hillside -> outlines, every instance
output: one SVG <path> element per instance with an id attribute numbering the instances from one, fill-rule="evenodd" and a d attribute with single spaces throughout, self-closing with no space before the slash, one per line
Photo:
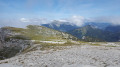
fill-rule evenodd
<path id="1" fill-rule="evenodd" d="M 92 25 L 90 26 L 95 26 L 95 27 L 103 30 L 107 28 L 105 27 L 111 26 L 109 25 L 113 25 L 110 23 L 106 23 L 108 22 L 104 23 L 106 22 L 87 22 L 82 26 Z"/>
<path id="2" fill-rule="evenodd" d="M 15 56 L 15 55 L 20 53 L 29 48 L 34 46 L 35 43 L 39 43 L 40 44 L 41 42 L 45 42 L 60 43 L 64 43 L 68 41 L 69 40 L 77 40 L 77 38 L 69 34 L 61 32 L 51 29 L 41 26 L 34 25 L 30 25 L 25 28 L 26 29 L 22 28 L 8 27 L 4 27 L 0 29 L 0 59 L 10 58 L 11 57 Z M 58 41 L 60 42 L 57 42 Z M 65 42 L 62 42 L 63 41 Z"/>
<path id="3" fill-rule="evenodd" d="M 56 20 L 55 20 L 50 23 L 46 24 L 42 24 L 42 26 L 43 26 L 53 29 L 64 32 L 66 32 L 84 41 L 93 41 L 91 42 L 102 41 L 100 42 L 104 41 L 111 42 L 116 42 L 120 41 L 120 36 L 119 38 L 120 30 L 119 32 L 120 28 L 120 25 L 112 25 L 111 23 L 107 23 L 103 22 L 102 23 L 92 22 L 84 22 L 86 23 L 81 26 L 77 26 L 69 22 L 62 21 Z"/>
<path id="4" fill-rule="evenodd" d="M 79 38 L 79 39 L 83 39 L 85 41 L 110 41 L 108 40 L 109 38 L 109 32 L 104 31 L 100 29 L 90 25 L 86 25 L 88 26 L 81 27 L 81 28 L 70 31 L 68 32 L 75 36 Z"/>
<path id="5" fill-rule="evenodd" d="M 17 34 L 17 36 L 23 36 L 27 38 L 25 39 L 36 40 L 46 40 L 59 39 L 66 39 L 77 40 L 77 38 L 69 34 L 58 31 L 51 29 L 50 29 L 46 27 L 35 25 L 30 25 L 26 27 L 26 29 L 21 28 L 7 27 L 3 27 L 7 29 L 8 29 Z"/>
<path id="6" fill-rule="evenodd" d="M 108 31 L 113 32 L 117 33 L 115 32 L 120 32 L 120 25 L 109 25 L 111 26 L 107 26 L 105 30 Z"/>

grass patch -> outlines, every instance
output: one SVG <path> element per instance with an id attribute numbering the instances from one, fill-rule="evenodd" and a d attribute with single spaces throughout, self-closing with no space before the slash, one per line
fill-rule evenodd
<path id="1" fill-rule="evenodd" d="M 44 43 L 39 41 L 39 40 L 34 42 L 34 45 L 36 45 L 35 47 L 30 50 L 29 51 L 33 51 L 36 50 L 36 48 L 39 48 L 40 47 L 40 50 L 49 50 L 49 49 L 53 49 L 60 46 L 72 46 L 72 45 L 79 45 L 72 42 L 70 40 L 67 40 L 67 42 L 63 44 L 60 44 L 60 43 Z M 23 52 L 28 52 L 29 47 L 28 49 Z M 55 41 L 55 42 L 58 42 L 58 41 Z M 59 41 L 59 42 L 62 42 L 62 41 Z M 80 45 L 80 44 L 79 44 Z"/>
<path id="2" fill-rule="evenodd" d="M 96 43 L 95 44 L 91 44 L 89 45 L 96 46 L 102 46 L 100 44 Z"/>
<path id="3" fill-rule="evenodd" d="M 67 44 L 71 44 L 69 45 L 74 44 L 74 43 L 69 40 L 66 40 L 68 41 L 64 43 Z"/>
<path id="4" fill-rule="evenodd" d="M 118 46 L 109 45 L 107 46 L 105 47 L 116 47 Z"/>
<path id="5" fill-rule="evenodd" d="M 18 36 L 13 38 L 18 38 L 22 39 L 23 38 L 24 40 L 24 37 L 27 37 L 31 39 L 32 40 L 47 40 L 56 39 L 57 40 L 64 39 L 68 40 L 66 39 L 70 39 L 74 40 L 75 39 L 76 41 L 76 37 L 73 37 L 72 35 L 64 33 L 51 29 L 41 26 L 33 25 L 28 25 L 26 29 L 22 28 L 9 27 L 5 27 L 3 28 L 8 29 L 12 31 L 13 32 L 17 33 L 17 35 L 21 35 L 25 36 L 23 37 Z M 70 38 L 71 37 L 73 38 Z"/>

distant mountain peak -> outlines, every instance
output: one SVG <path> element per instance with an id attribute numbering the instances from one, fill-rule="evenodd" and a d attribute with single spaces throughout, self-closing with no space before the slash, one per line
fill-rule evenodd
<path id="1" fill-rule="evenodd" d="M 84 27 L 95 29 L 97 29 L 97 26 L 91 25 L 87 25 Z"/>
<path id="2" fill-rule="evenodd" d="M 59 25 L 57 26 L 64 25 L 69 25 L 74 26 L 76 25 L 65 20 L 54 20 L 50 23 L 49 24 Z"/>
<path id="3" fill-rule="evenodd" d="M 61 31 L 66 32 L 70 30 L 72 30 L 77 28 L 79 27 L 74 24 L 66 21 L 60 20 L 54 20 L 50 23 L 46 24 L 42 24 L 42 26 L 43 26 L 57 30 Z"/>
<path id="4" fill-rule="evenodd" d="M 103 30 L 108 26 L 112 24 L 109 23 L 107 23 L 103 22 L 105 23 L 100 22 L 102 23 L 92 22 L 87 22 L 82 26 L 90 25 L 94 26 L 96 28 L 103 29 Z"/>

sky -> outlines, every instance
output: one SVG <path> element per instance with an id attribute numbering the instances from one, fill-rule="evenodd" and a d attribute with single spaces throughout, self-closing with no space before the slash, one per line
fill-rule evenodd
<path id="1" fill-rule="evenodd" d="M 46 23 L 50 21 L 51 20 L 66 19 L 70 19 L 73 23 L 81 25 L 85 21 L 82 19 L 88 19 L 93 21 L 102 22 L 102 21 L 106 22 L 110 22 L 116 24 L 120 24 L 119 20 L 120 18 L 120 0 L 0 0 L 0 26 L 12 26 L 21 27 L 28 24 L 38 24 L 38 25 L 42 23 Z"/>

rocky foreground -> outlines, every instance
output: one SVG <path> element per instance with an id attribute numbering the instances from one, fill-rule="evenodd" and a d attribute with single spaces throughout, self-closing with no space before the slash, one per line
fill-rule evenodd
<path id="1" fill-rule="evenodd" d="M 95 46 L 87 45 L 73 45 L 75 46 L 70 46 L 58 47 L 63 49 L 58 49 L 42 50 L 37 50 L 33 51 L 23 54 L 13 57 L 12 58 L 0 61 L 0 67 L 120 67 L 120 47 L 118 46 L 97 46 L 93 45 Z"/>

